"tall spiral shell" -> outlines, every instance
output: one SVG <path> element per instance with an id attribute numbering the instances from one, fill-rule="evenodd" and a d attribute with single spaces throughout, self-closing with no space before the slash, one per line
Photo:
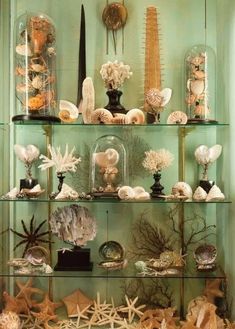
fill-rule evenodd
<path id="1" fill-rule="evenodd" d="M 127 119 L 128 120 L 130 124 L 144 124 L 145 120 L 145 116 L 143 112 L 139 109 L 132 109 L 128 111 L 126 115 Z"/>
<path id="2" fill-rule="evenodd" d="M 113 117 L 111 113 L 107 110 L 103 108 L 99 108 L 92 112 L 91 117 L 91 123 L 98 124 L 108 124 L 112 123 Z"/>

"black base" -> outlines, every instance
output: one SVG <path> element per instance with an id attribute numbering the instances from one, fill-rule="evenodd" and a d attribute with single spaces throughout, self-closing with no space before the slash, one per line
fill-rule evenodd
<path id="1" fill-rule="evenodd" d="M 12 122 L 32 121 L 41 121 L 50 123 L 51 122 L 55 122 L 59 123 L 62 121 L 57 117 L 49 115 L 29 114 L 27 115 L 25 114 L 21 115 L 17 115 L 13 117 L 12 118 Z"/>
<path id="2" fill-rule="evenodd" d="M 38 184 L 38 180 L 36 179 L 20 179 L 20 190 L 23 189 L 31 189 Z"/>
<path id="3" fill-rule="evenodd" d="M 164 195 L 166 195 L 164 193 L 158 194 L 156 194 L 152 192 L 153 193 L 150 193 L 151 198 L 154 199 L 162 199 L 160 200 L 165 199 Z"/>
<path id="4" fill-rule="evenodd" d="M 91 196 L 95 198 L 119 198 L 118 195 L 118 193 L 116 192 L 95 192 L 91 193 Z"/>
<path id="5" fill-rule="evenodd" d="M 218 122 L 217 120 L 207 119 L 196 118 L 192 118 L 187 120 L 187 124 L 217 124 Z"/>
<path id="6" fill-rule="evenodd" d="M 90 262 L 90 249 L 86 248 L 82 248 L 76 247 L 74 249 L 68 250 L 62 251 L 64 250 L 59 250 L 58 253 L 58 261 L 54 269 L 56 271 L 91 271 L 93 266 L 93 262 Z"/>
<path id="7" fill-rule="evenodd" d="M 200 188 L 201 186 L 208 194 L 210 190 L 215 183 L 214 181 L 200 180 L 199 184 Z"/>

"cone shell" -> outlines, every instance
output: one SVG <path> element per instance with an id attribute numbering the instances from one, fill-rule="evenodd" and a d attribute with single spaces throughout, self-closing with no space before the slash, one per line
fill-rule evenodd
<path id="1" fill-rule="evenodd" d="M 222 193 L 220 189 L 217 185 L 213 185 L 208 194 L 206 198 L 206 202 L 215 201 L 223 201 L 225 198 L 224 194 Z"/>
<path id="2" fill-rule="evenodd" d="M 180 111 L 175 111 L 173 112 L 169 115 L 167 120 L 167 124 L 186 124 L 188 119 L 186 114 L 184 112 Z"/>
<path id="3" fill-rule="evenodd" d="M 112 114 L 108 110 L 103 108 L 99 108 L 92 112 L 91 117 L 91 123 L 96 124 L 108 124 L 112 123 L 113 118 Z"/>
<path id="4" fill-rule="evenodd" d="M 132 109 L 128 111 L 126 115 L 128 122 L 128 123 L 133 124 L 144 124 L 145 120 L 145 116 L 143 112 L 139 109 Z"/>
<path id="5" fill-rule="evenodd" d="M 185 182 L 177 182 L 172 188 L 172 194 L 176 196 L 177 197 L 183 197 L 187 199 L 191 199 L 192 197 L 192 190 L 190 186 L 190 185 Z"/>
<path id="6" fill-rule="evenodd" d="M 64 122 L 73 122 L 78 118 L 79 112 L 78 108 L 72 103 L 68 101 L 64 100 L 60 100 L 59 107 L 59 118 Z"/>
<path id="7" fill-rule="evenodd" d="M 118 194 L 119 198 L 123 200 L 134 199 L 135 195 L 134 191 L 133 190 L 130 186 L 123 186 L 118 190 Z"/>
<path id="8" fill-rule="evenodd" d="M 193 199 L 196 201 L 205 201 L 207 196 L 207 193 L 202 187 L 198 186 L 195 191 L 193 195 Z"/>

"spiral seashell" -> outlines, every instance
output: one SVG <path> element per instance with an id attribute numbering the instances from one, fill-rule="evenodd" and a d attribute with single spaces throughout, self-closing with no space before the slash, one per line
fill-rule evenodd
<path id="1" fill-rule="evenodd" d="M 135 195 L 136 196 L 137 196 L 142 193 L 146 191 L 145 190 L 142 186 L 137 186 L 133 188 Z"/>
<path id="2" fill-rule="evenodd" d="M 177 182 L 172 188 L 172 193 L 175 197 L 180 198 L 191 199 L 192 197 L 192 190 L 190 186 L 190 185 L 185 182 Z"/>
<path id="3" fill-rule="evenodd" d="M 118 163 L 119 159 L 119 154 L 116 150 L 112 148 L 108 148 L 105 152 L 101 152 L 95 153 L 93 155 L 96 163 L 99 167 L 104 168 L 115 166 Z"/>
<path id="4" fill-rule="evenodd" d="M 173 112 L 169 115 L 167 120 L 167 124 L 186 124 L 188 119 L 186 114 L 184 112 L 180 111 L 175 111 Z"/>
<path id="5" fill-rule="evenodd" d="M 112 121 L 113 124 L 129 124 L 130 122 L 129 118 L 124 114 L 120 113 L 115 113 L 113 118 Z"/>
<path id="6" fill-rule="evenodd" d="M 206 202 L 215 201 L 223 201 L 225 198 L 224 194 L 222 193 L 220 189 L 217 185 L 213 185 L 208 194 L 207 193 Z"/>
<path id="7" fill-rule="evenodd" d="M 126 115 L 127 119 L 130 124 L 144 124 L 145 120 L 145 116 L 143 112 L 139 109 L 132 109 L 128 111 Z"/>
<path id="8" fill-rule="evenodd" d="M 91 117 L 91 123 L 96 124 L 108 124 L 112 123 L 113 118 L 112 114 L 108 110 L 103 108 L 99 108 L 92 112 Z"/>
<path id="9" fill-rule="evenodd" d="M 150 90 L 146 92 L 145 97 L 147 104 L 154 108 L 163 107 L 170 101 L 172 93 L 172 90 L 169 88 L 165 88 L 162 90 L 161 91 L 155 88 L 151 88 Z"/>
<path id="10" fill-rule="evenodd" d="M 134 191 L 133 190 L 130 186 L 122 186 L 118 191 L 118 195 L 121 200 L 125 200 L 134 199 L 135 195 Z"/>
<path id="11" fill-rule="evenodd" d="M 145 191 L 138 194 L 135 194 L 135 199 L 138 200 L 149 200 L 150 198 L 150 194 L 147 192 Z"/>
<path id="12" fill-rule="evenodd" d="M 77 107 L 72 103 L 68 101 L 64 100 L 60 100 L 59 107 L 59 117 L 63 122 L 67 122 L 68 123 L 76 121 L 77 117 L 78 119 L 79 112 Z"/>
<path id="13" fill-rule="evenodd" d="M 205 201 L 207 196 L 207 192 L 200 186 L 198 186 L 195 191 L 193 195 L 193 199 L 196 201 Z"/>

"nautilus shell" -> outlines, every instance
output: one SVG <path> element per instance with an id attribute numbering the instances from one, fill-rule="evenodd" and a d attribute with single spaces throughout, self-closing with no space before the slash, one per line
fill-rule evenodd
<path id="1" fill-rule="evenodd" d="M 172 89 L 168 88 L 165 88 L 162 90 L 161 91 L 155 88 L 152 88 L 146 92 L 145 97 L 147 104 L 154 108 L 162 107 L 166 106 L 169 102 L 171 98 L 172 94 Z"/>
<path id="2" fill-rule="evenodd" d="M 128 111 L 126 115 L 128 122 L 128 123 L 133 124 L 144 124 L 145 120 L 145 116 L 143 112 L 139 109 L 132 109 Z"/>
<path id="3" fill-rule="evenodd" d="M 173 112 L 169 115 L 167 120 L 167 124 L 186 124 L 188 119 L 186 114 L 184 112 L 180 111 L 175 111 Z"/>
<path id="4" fill-rule="evenodd" d="M 118 191 L 118 197 L 122 200 L 134 199 L 135 195 L 135 193 L 133 189 L 129 186 L 122 186 Z"/>
<path id="5" fill-rule="evenodd" d="M 225 198 L 224 194 L 222 193 L 220 189 L 217 185 L 213 185 L 208 194 L 207 193 L 206 202 L 215 201 L 223 201 Z"/>
<path id="6" fill-rule="evenodd" d="M 59 114 L 58 114 L 61 121 L 69 123 L 76 121 L 77 117 L 78 119 L 79 112 L 78 108 L 72 103 L 68 101 L 64 100 L 60 100 L 59 107 Z"/>
<path id="7" fill-rule="evenodd" d="M 200 186 L 198 186 L 195 191 L 193 195 L 193 199 L 196 201 L 205 201 L 207 196 L 207 192 Z"/>
<path id="8" fill-rule="evenodd" d="M 99 108 L 92 112 L 91 117 L 91 123 L 96 124 L 108 124 L 112 123 L 113 117 L 111 113 L 111 112 L 106 109 L 102 108 Z"/>
<path id="9" fill-rule="evenodd" d="M 112 119 L 112 123 L 115 124 L 129 124 L 131 123 L 130 120 L 126 114 L 119 113 L 115 113 L 113 118 Z"/>
<path id="10" fill-rule="evenodd" d="M 172 188 L 172 194 L 176 197 L 180 199 L 180 198 L 185 199 L 191 199 L 192 197 L 192 190 L 190 186 L 190 185 L 185 182 L 177 182 Z"/>
<path id="11" fill-rule="evenodd" d="M 218 158 L 221 154 L 222 150 L 222 146 L 218 144 L 217 144 L 208 149 L 208 146 L 204 145 L 201 145 L 197 147 L 194 154 L 195 154 L 196 162 L 197 160 L 198 164 L 204 165 L 207 164 L 212 163 L 218 159 Z"/>
<path id="12" fill-rule="evenodd" d="M 103 168 L 112 167 L 116 165 L 118 163 L 119 159 L 119 153 L 113 148 L 107 148 L 105 152 L 101 152 L 95 153 L 93 155 L 96 163 L 99 167 Z"/>

